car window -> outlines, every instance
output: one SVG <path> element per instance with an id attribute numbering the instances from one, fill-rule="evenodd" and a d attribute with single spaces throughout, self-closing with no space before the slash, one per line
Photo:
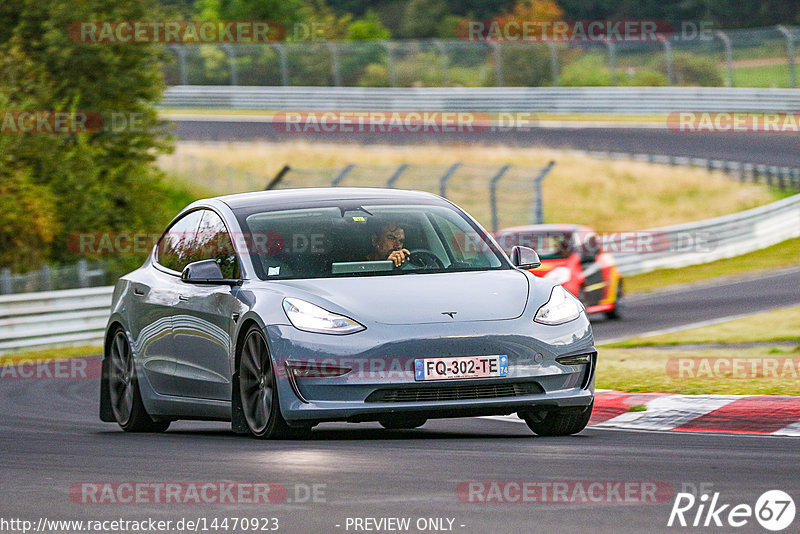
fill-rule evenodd
<path id="1" fill-rule="evenodd" d="M 224 278 L 231 279 L 236 279 L 240 277 L 239 264 L 234 249 L 231 237 L 222 220 L 216 213 L 210 210 L 202 210 L 203 215 L 198 228 L 196 245 L 197 251 L 197 261 L 211 259 L 218 260 Z"/>
<path id="2" fill-rule="evenodd" d="M 240 225 L 251 242 L 248 246 L 258 276 L 264 279 L 320 278 L 334 276 L 391 275 L 511 268 L 502 261 L 501 252 L 488 242 L 486 236 L 465 217 L 448 206 L 427 205 L 357 204 L 349 202 L 340 205 L 265 211 L 254 209 L 237 213 Z M 409 250 L 413 256 L 397 270 L 387 258 L 393 250 Z"/>
<path id="3" fill-rule="evenodd" d="M 204 210 L 196 210 L 187 214 L 174 223 L 162 236 L 158 243 L 156 258 L 157 263 L 166 268 L 180 272 L 197 257 L 196 244 L 196 236 Z"/>

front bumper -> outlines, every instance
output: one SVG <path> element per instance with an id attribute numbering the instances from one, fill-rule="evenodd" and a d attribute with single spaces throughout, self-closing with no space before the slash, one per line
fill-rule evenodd
<path id="1" fill-rule="evenodd" d="M 281 412 L 287 421 L 312 422 L 344 420 L 356 422 L 376 420 L 388 415 L 413 415 L 428 418 L 510 414 L 532 406 L 545 407 L 587 406 L 593 401 L 596 352 L 588 320 L 583 316 L 560 326 L 543 326 L 524 318 L 514 320 L 437 323 L 418 325 L 370 325 L 365 331 L 343 336 L 308 333 L 287 325 L 272 325 L 265 330 L 275 368 Z M 416 381 L 413 372 L 415 358 L 428 358 L 488 355 L 507 354 L 509 365 L 508 377 Z M 590 364 L 562 365 L 555 360 L 560 356 L 593 353 Z M 294 370 L 300 368 L 322 371 L 299 377 Z"/>

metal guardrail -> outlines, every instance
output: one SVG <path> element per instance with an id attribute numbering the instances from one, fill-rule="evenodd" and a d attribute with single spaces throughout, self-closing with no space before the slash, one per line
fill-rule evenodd
<path id="1" fill-rule="evenodd" d="M 109 315 L 113 286 L 30 293 L 0 296 L 0 353 L 14 350 L 42 348 L 52 346 L 76 344 L 98 344 L 102 342 L 103 334 Z"/>
<path id="2" fill-rule="evenodd" d="M 800 112 L 800 90 L 702 87 L 530 87 L 484 88 L 451 87 L 439 88 L 309 87 L 201 86 L 172 86 L 165 91 L 161 106 L 165 108 L 283 110 L 368 111 L 373 110 L 398 111 L 418 110 L 562 114 L 585 113 L 620 114 L 659 114 L 680 111 L 709 111 Z"/>
<path id="3" fill-rule="evenodd" d="M 653 239 L 652 252 L 618 254 L 616 258 L 621 273 L 627 276 L 664 268 L 680 268 L 736 256 L 764 248 L 792 238 L 800 237 L 800 194 L 766 205 L 733 214 L 700 221 L 646 230 L 637 233 Z M 624 249 L 621 236 L 614 244 Z"/>
<path id="4" fill-rule="evenodd" d="M 676 268 L 703 263 L 754 251 L 800 235 L 800 194 L 773 203 L 731 215 L 711 219 L 638 232 L 653 237 L 653 246 L 662 252 L 618 254 L 617 259 L 622 274 L 629 275 L 661 268 Z M 14 350 L 80 343 L 100 343 L 109 312 L 112 287 L 96 288 L 0 296 L 0 353 Z"/>

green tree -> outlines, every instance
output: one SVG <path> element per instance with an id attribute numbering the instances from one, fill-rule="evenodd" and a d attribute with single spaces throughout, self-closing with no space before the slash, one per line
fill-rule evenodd
<path id="1" fill-rule="evenodd" d="M 50 246 L 41 254 L 32 256 L 33 260 L 74 261 L 75 255 L 67 246 L 68 238 L 75 233 L 105 231 L 152 231 L 162 225 L 167 215 L 162 200 L 165 190 L 161 174 L 153 165 L 157 154 L 171 150 L 171 142 L 165 125 L 159 121 L 154 106 L 160 100 L 163 87 L 161 68 L 165 58 L 162 46 L 148 44 L 109 44 L 74 42 L 67 30 L 76 21 L 158 20 L 171 16 L 160 9 L 156 0 L 131 0 L 124 2 L 109 0 L 68 1 L 4 0 L 0 13 L 0 102 L 3 110 L 30 111 L 80 111 L 101 114 L 106 120 L 103 130 L 90 133 L 47 134 L 43 133 L 4 133 L 0 145 L 0 183 L 5 184 L 6 202 L 29 205 L 31 197 L 40 196 L 39 208 L 20 213 L 38 232 L 37 246 Z M 0 231 L 7 236 L 15 232 L 22 218 L 13 223 L 5 221 Z M 55 220 L 42 216 L 43 208 L 51 209 Z M 25 249 L 17 247 L 15 253 L 24 254 Z M 10 264 L 4 256 L 0 264 Z M 108 122 L 113 116 L 115 125 Z"/>

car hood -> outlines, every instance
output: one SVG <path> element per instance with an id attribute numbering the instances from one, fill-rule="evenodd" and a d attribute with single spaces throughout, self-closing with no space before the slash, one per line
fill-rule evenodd
<path id="1" fill-rule="evenodd" d="M 521 316 L 525 308 L 529 292 L 528 277 L 520 271 L 510 269 L 491 271 L 425 274 L 409 274 L 390 276 L 371 276 L 283 281 L 273 283 L 283 286 L 285 296 L 291 296 L 310 301 L 337 313 L 344 313 L 360 322 L 371 321 L 387 324 L 408 324 L 473 321 L 509 320 Z M 452 317 L 444 312 L 455 312 Z"/>

